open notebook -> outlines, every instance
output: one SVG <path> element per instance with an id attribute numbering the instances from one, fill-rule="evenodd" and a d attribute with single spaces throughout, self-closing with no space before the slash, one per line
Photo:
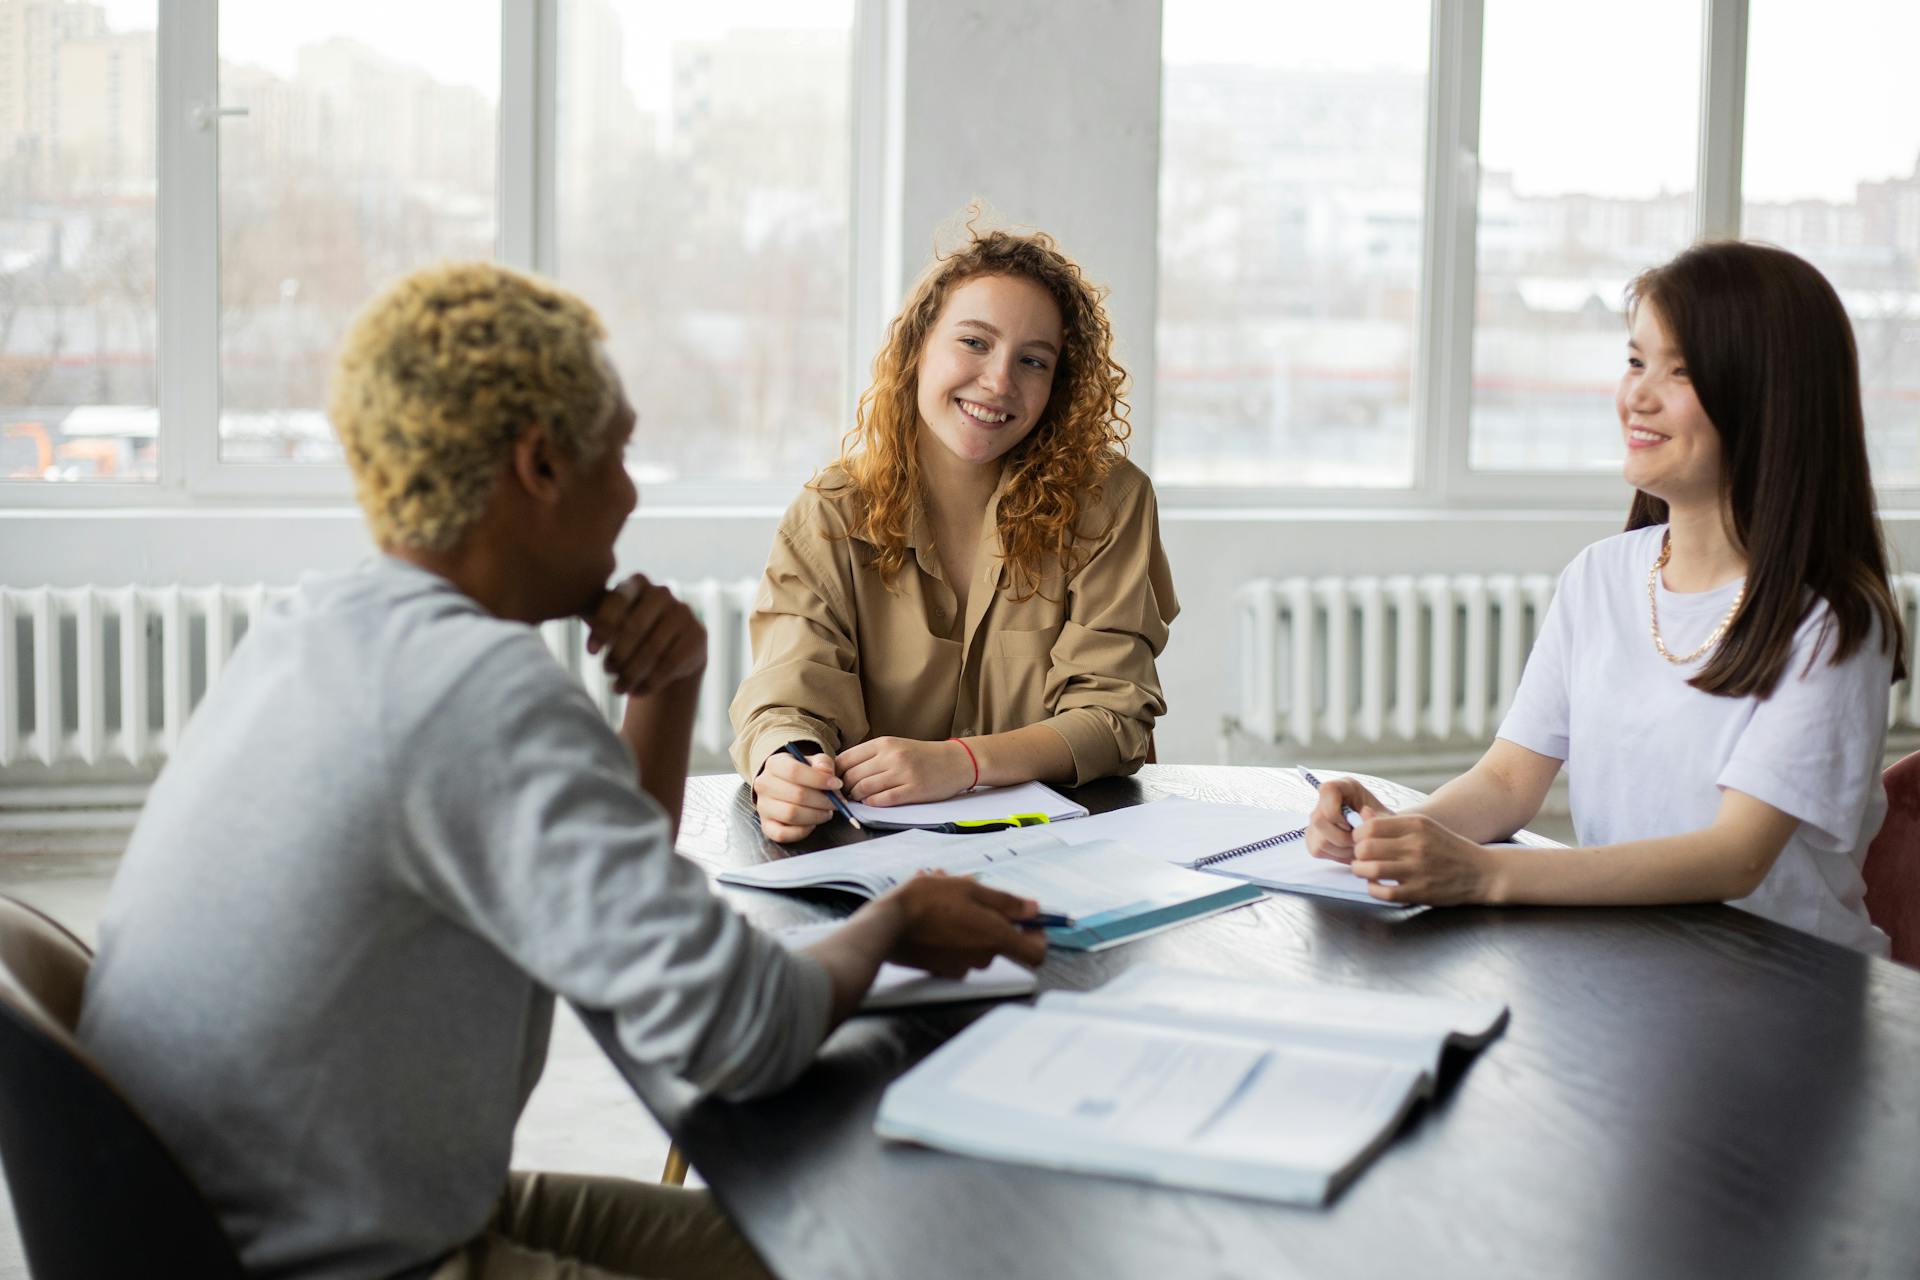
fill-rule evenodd
<path id="1" fill-rule="evenodd" d="M 1449 1045 L 1478 1048 L 1500 1031 L 1507 1016 L 1502 1003 L 1311 985 L 1285 985 L 1140 965 L 1094 993 L 1048 992 L 1032 1007 L 1002 1007 L 973 1024 L 895 1082 L 882 1100 L 874 1128 L 881 1135 L 971 1155 L 1298 1204 L 1320 1204 L 1389 1140 L 1414 1102 L 1431 1093 L 1441 1055 Z"/>
<path id="2" fill-rule="evenodd" d="M 1053 822 L 1086 817 L 1089 810 L 1042 783 L 1032 782 L 1011 786 L 983 788 L 937 802 L 880 807 L 849 800 L 848 807 L 863 826 L 877 831 L 940 827 L 950 822 L 997 821 L 1015 814 L 1040 813 Z"/>
<path id="3" fill-rule="evenodd" d="M 1344 863 L 1313 857 L 1305 848 L 1305 831 L 1310 811 L 1203 801 L 1174 796 L 1093 816 L 1061 828 L 1053 834 L 1064 843 L 1115 839 L 1178 865 L 1283 891 L 1341 899 L 1401 913 L 1425 909 L 1375 899 L 1368 893 L 1367 882 L 1353 875 Z M 1367 785 L 1382 802 L 1398 808 L 1425 799 L 1420 793 L 1366 775 L 1323 772 L 1322 777 L 1354 776 Z M 1554 842 L 1525 831 L 1517 834 L 1513 842 L 1538 847 L 1558 847 Z"/>
<path id="4" fill-rule="evenodd" d="M 1215 878 L 1177 867 L 1111 840 L 1064 842 L 1056 836 L 1083 823 L 964 835 L 945 835 L 918 830 L 724 872 L 717 878 L 724 883 L 779 890 L 828 889 L 873 899 L 925 868 L 974 877 L 986 884 L 1039 902 L 1041 910 L 1073 916 L 1074 927 L 1047 929 L 1048 945 L 1071 950 L 1097 950 L 1259 899 L 1263 895 L 1250 884 L 1223 885 Z"/>
<path id="5" fill-rule="evenodd" d="M 1269 888 L 1351 900 L 1404 911 L 1405 907 L 1379 901 L 1367 894 L 1367 882 L 1353 875 L 1344 864 L 1311 857 L 1304 845 L 1307 812 L 1194 800 L 1175 796 L 1093 816 L 1061 827 L 1051 834 L 1068 845 L 1114 839 L 1179 866 L 1228 877 Z"/>

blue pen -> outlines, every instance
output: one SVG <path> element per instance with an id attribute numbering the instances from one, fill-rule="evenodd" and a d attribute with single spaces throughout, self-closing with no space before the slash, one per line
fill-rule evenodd
<path id="1" fill-rule="evenodd" d="M 1357 828 L 1363 821 L 1363 816 L 1349 805 L 1343 805 L 1342 814 L 1351 827 Z M 1299 766 L 1298 771 L 1305 780 L 1318 791 L 1323 784 L 1311 771 L 1303 766 Z"/>
<path id="2" fill-rule="evenodd" d="M 852 813 L 846 802 L 837 791 L 829 790 L 825 793 L 835 809 L 844 818 L 857 830 L 864 830 L 862 824 Z M 788 742 L 783 749 L 794 758 L 804 764 L 808 764 L 807 758 L 797 743 Z"/>
<path id="3" fill-rule="evenodd" d="M 1073 917 L 1062 914 L 1042 912 L 1015 922 L 1019 927 L 1031 929 L 1040 928 L 1074 928 L 1076 923 Z"/>

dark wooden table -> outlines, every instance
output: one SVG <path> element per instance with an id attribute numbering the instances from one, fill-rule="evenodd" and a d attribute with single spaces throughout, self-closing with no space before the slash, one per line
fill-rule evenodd
<path id="1" fill-rule="evenodd" d="M 1086 1277 L 1362 1276 L 1719 1277 L 1920 1276 L 1920 972 L 1846 951 L 1725 906 L 1642 909 L 1445 909 L 1399 917 L 1330 901 L 1275 894 L 1263 902 L 1096 955 L 1054 952 L 1041 971 L 1042 987 L 1091 988 L 1144 961 L 1238 974 L 1500 999 L 1512 1009 L 1506 1032 L 1477 1055 L 1449 1055 L 1438 1094 L 1327 1208 L 1302 1209 L 991 1162 L 881 1142 L 871 1127 L 885 1085 L 990 1006 L 978 1003 L 851 1020 L 828 1040 L 811 1070 L 779 1096 L 738 1105 L 694 1098 L 684 1083 L 622 1067 L 768 1265 L 781 1277 Z M 1300 807 L 1303 784 L 1280 770 L 1150 766 L 1134 779 L 1099 782 L 1075 794 L 1101 812 L 1166 793 Z M 745 788 L 730 775 L 691 782 L 680 850 L 712 872 L 783 855 L 760 837 Z M 767 926 L 846 913 L 853 900 L 722 889 L 743 914 Z"/>

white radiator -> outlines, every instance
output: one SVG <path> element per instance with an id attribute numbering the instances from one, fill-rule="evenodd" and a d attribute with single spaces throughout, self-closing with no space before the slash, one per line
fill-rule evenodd
<path id="1" fill-rule="evenodd" d="M 162 760 L 177 743 L 188 719 L 253 620 L 268 604 L 291 593 L 288 587 L 91 587 L 0 589 L 0 779 L 15 766 L 150 765 Z M 709 660 L 695 732 L 695 749 L 712 756 L 725 752 L 732 739 L 726 704 L 751 663 L 745 623 L 757 582 L 708 580 L 668 585 L 696 611 L 708 630 Z M 584 624 L 562 619 L 541 628 L 548 648 L 565 669 L 580 679 L 610 720 L 619 715 L 619 702 L 596 658 L 586 655 Z"/>
<path id="2" fill-rule="evenodd" d="M 1260 742 L 1318 748 L 1462 745 L 1489 741 L 1512 699 L 1526 659 L 1552 596 L 1555 579 L 1548 575 L 1455 575 L 1262 579 L 1244 583 L 1236 593 L 1235 667 L 1238 693 L 1234 725 Z M 1920 574 L 1900 574 L 1893 580 L 1908 630 L 1908 668 L 1920 665 Z M 1920 681 L 1910 679 L 1895 688 L 1888 718 L 1893 726 L 1920 728 Z"/>

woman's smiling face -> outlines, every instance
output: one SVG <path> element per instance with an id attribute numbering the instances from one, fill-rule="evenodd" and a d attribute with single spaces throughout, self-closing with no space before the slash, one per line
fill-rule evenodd
<path id="1" fill-rule="evenodd" d="M 1653 305 L 1644 302 L 1634 311 L 1626 363 L 1615 399 L 1627 452 L 1623 476 L 1634 487 L 1670 503 L 1718 502 L 1722 463 L 1721 436 L 1700 403 L 1685 366 L 1684 356 L 1673 342 Z"/>
<path id="2" fill-rule="evenodd" d="M 1028 436 L 1048 404 L 1063 341 L 1063 325 L 1059 308 L 1046 290 L 1026 278 L 979 275 L 953 288 L 927 336 L 917 365 L 917 406 L 922 427 L 958 459 L 981 466 L 998 460 Z"/>

